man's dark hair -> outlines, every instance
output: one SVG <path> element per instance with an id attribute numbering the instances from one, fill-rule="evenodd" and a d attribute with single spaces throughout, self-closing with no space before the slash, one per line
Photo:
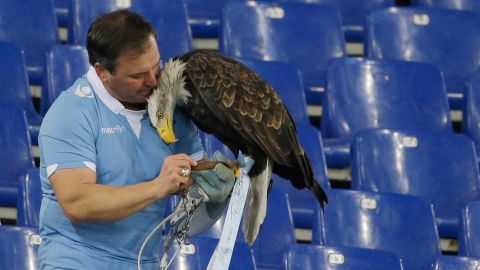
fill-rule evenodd
<path id="1" fill-rule="evenodd" d="M 140 53 L 146 49 L 149 43 L 147 42 L 150 36 L 156 37 L 156 31 L 149 21 L 139 14 L 126 10 L 118 10 L 101 16 L 94 21 L 90 26 L 87 36 L 87 49 L 89 57 L 89 61 L 92 66 L 97 62 L 103 65 L 112 74 L 115 70 L 117 57 L 123 52 L 127 50 L 136 50 Z"/>

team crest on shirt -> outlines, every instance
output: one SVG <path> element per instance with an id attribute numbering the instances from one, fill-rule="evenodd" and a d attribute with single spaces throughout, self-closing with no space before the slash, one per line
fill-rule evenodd
<path id="1" fill-rule="evenodd" d="M 86 86 L 78 86 L 74 94 L 80 97 L 93 98 L 93 92 L 91 88 Z"/>

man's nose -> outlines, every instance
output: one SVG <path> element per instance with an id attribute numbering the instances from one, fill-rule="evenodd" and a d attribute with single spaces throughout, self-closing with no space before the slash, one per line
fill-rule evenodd
<path id="1" fill-rule="evenodd" d="M 145 83 L 145 85 L 149 87 L 153 87 L 157 85 L 158 76 L 157 72 L 153 71 L 151 71 L 146 74 Z"/>

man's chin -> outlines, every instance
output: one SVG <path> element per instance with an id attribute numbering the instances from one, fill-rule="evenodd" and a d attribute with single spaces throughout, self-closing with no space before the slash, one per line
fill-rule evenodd
<path id="1" fill-rule="evenodd" d="M 134 110 L 142 110 L 146 109 L 147 105 L 147 102 L 145 97 L 145 100 L 137 102 L 121 102 L 123 106 L 127 109 Z"/>

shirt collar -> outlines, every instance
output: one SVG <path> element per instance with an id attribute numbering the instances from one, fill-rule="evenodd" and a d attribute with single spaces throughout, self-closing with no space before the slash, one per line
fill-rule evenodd
<path id="1" fill-rule="evenodd" d="M 100 99 L 113 113 L 117 114 L 122 112 L 126 109 L 125 108 L 119 101 L 112 96 L 108 92 L 100 79 L 97 74 L 94 67 L 90 66 L 90 67 L 87 73 L 87 78 L 90 83 L 92 86 L 94 91 Z"/>

